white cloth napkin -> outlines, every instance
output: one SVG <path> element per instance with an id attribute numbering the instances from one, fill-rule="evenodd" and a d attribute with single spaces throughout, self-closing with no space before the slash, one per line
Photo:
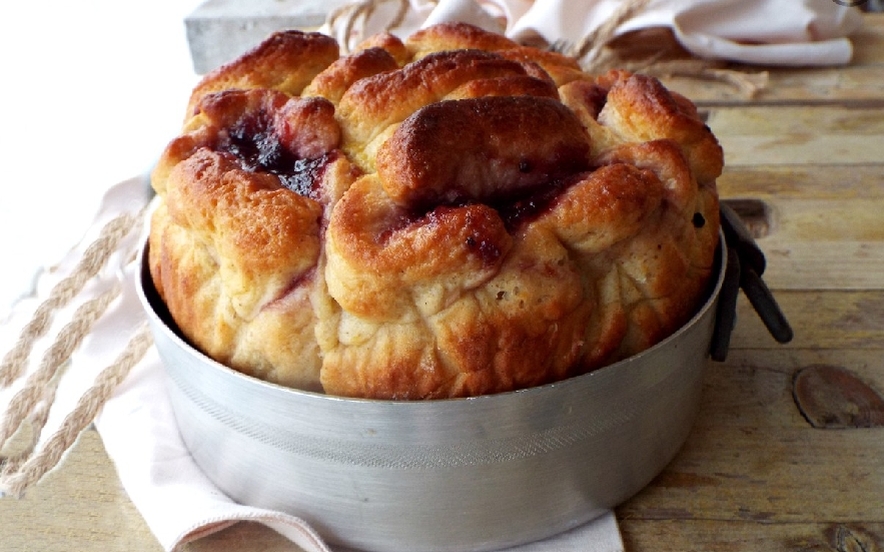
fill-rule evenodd
<path id="1" fill-rule="evenodd" d="M 809 66 L 848 64 L 852 55 L 852 46 L 848 36 L 861 27 L 862 17 L 857 9 L 843 6 L 833 0 L 652 0 L 643 10 L 618 28 L 616 35 L 651 27 L 668 27 L 687 50 L 699 57 L 765 65 Z M 405 37 L 418 28 L 442 21 L 461 20 L 505 34 L 517 40 L 539 35 L 551 44 L 559 39 L 576 43 L 603 24 L 622 5 L 624 0 L 480 0 L 441 0 L 437 3 L 420 0 L 410 0 L 410 9 L 400 26 L 391 31 Z M 349 44 L 380 30 L 389 22 L 389 14 L 379 11 L 365 23 L 361 35 L 350 39 Z"/>
<path id="2" fill-rule="evenodd" d="M 103 408 L 95 423 L 124 488 L 165 551 L 172 551 L 185 544 L 245 520 L 259 522 L 275 530 L 306 552 L 329 552 L 333 550 L 306 522 L 288 514 L 238 504 L 223 494 L 198 468 L 179 435 L 165 386 L 166 375 L 155 348 L 151 348 Z M 144 229 L 129 236 L 109 264 L 83 291 L 73 305 L 58 314 L 58 324 L 64 323 L 74 308 L 119 282 L 123 284 L 122 294 L 108 309 L 73 356 L 65 374 L 44 433 L 50 435 L 95 378 L 99 370 L 111 364 L 133 334 L 146 318 L 136 293 L 137 262 L 127 262 L 140 248 L 146 235 Z M 65 277 L 106 222 L 122 212 L 136 212 L 144 203 L 146 181 L 142 178 L 134 178 L 112 187 L 106 195 L 101 208 L 83 243 L 71 251 L 53 270 L 45 272 L 38 281 L 36 297 L 19 304 L 5 323 L 0 325 L 0 344 L 4 352 L 10 348 L 18 331 L 56 282 Z M 583 526 L 546 540 L 510 549 L 514 552 L 621 552 L 623 547 L 615 516 L 608 513 Z M 0 394 L 0 414 L 5 410 L 4 397 L 10 390 Z"/>

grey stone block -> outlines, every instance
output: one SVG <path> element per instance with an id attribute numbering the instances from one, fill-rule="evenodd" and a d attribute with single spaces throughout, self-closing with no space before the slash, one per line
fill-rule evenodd
<path id="1" fill-rule="evenodd" d="M 204 74 L 240 55 L 275 31 L 290 28 L 313 30 L 321 26 L 332 11 L 346 4 L 350 0 L 209 0 L 199 6 L 185 18 L 185 26 L 194 70 L 198 74 Z"/>

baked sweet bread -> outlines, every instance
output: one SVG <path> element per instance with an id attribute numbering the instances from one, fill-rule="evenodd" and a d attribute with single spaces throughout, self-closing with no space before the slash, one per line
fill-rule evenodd
<path id="1" fill-rule="evenodd" d="M 206 76 L 192 92 L 182 133 L 167 146 L 151 178 L 161 199 L 151 219 L 148 260 L 154 284 L 183 335 L 207 355 L 242 372 L 279 384 L 341 396 L 390 399 L 423 399 L 472 396 L 530 387 L 584 373 L 646 349 L 684 324 L 703 301 L 713 270 L 719 228 L 716 180 L 723 168 L 722 149 L 692 103 L 651 77 L 620 71 L 590 76 L 566 56 L 525 46 L 465 24 L 441 24 L 402 39 L 386 33 L 372 37 L 356 52 L 342 56 L 329 36 L 295 31 L 278 32 L 248 54 Z"/>

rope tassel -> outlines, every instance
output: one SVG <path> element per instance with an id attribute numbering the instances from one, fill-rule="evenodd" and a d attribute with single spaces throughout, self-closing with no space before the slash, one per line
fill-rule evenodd
<path id="1" fill-rule="evenodd" d="M 153 343 L 152 336 L 146 323 L 137 330 L 115 362 L 103 370 L 98 376 L 94 384 L 79 400 L 76 406 L 65 418 L 57 432 L 52 435 L 40 452 L 5 466 L 0 476 L 0 495 L 21 497 L 27 488 L 38 481 L 61 460 L 62 456 L 76 441 L 81 432 L 88 427 L 117 386 L 127 377 L 131 370 L 143 357 Z"/>
<path id="2" fill-rule="evenodd" d="M 27 363 L 28 357 L 36 341 L 46 334 L 56 311 L 65 306 L 80 293 L 87 282 L 98 274 L 101 268 L 106 265 L 111 255 L 116 251 L 120 241 L 130 233 L 143 214 L 134 215 L 127 213 L 114 218 L 103 227 L 99 237 L 86 250 L 71 275 L 59 282 L 52 290 L 49 296 L 38 308 L 30 321 L 24 328 L 18 341 L 12 350 L 7 353 L 0 364 L 0 389 L 8 387 L 21 376 Z"/>
<path id="3" fill-rule="evenodd" d="M 117 280 L 98 282 L 101 289 L 80 304 L 44 351 L 37 367 L 27 377 L 0 413 L 0 450 L 7 446 L 15 435 L 29 426 L 31 431 L 30 440 L 12 456 L 0 457 L 0 496 L 20 497 L 61 461 L 65 453 L 92 422 L 114 390 L 142 358 L 153 342 L 145 323 L 134 332 L 125 348 L 116 359 L 99 374 L 54 432 L 38 450 L 38 444 L 56 400 L 57 387 L 67 371 L 76 369 L 69 360 L 122 292 L 122 283 Z M 15 344 L 0 363 L 0 390 L 10 387 L 24 376 L 37 342 L 47 334 L 53 321 L 62 310 L 83 294 L 88 283 L 97 281 L 116 253 L 121 253 L 121 266 L 130 263 L 133 257 L 130 245 L 123 240 L 141 227 L 147 207 L 136 213 L 121 213 L 102 226 L 97 238 L 87 246 L 71 272 L 52 287 L 47 298 L 41 302 L 21 332 Z"/>

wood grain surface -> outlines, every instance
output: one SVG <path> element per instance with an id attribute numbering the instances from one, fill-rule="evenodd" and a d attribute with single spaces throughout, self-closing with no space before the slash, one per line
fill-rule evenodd
<path id="1" fill-rule="evenodd" d="M 738 320 L 727 361 L 708 365 L 699 419 L 682 451 L 648 487 L 615 510 L 628 552 L 775 551 L 876 551 L 884 547 L 884 241 L 884 15 L 867 15 L 865 28 L 855 36 L 855 62 L 847 68 L 743 68 L 768 71 L 768 85 L 751 99 L 726 84 L 674 77 L 664 81 L 698 102 L 726 150 L 727 168 L 719 183 L 722 197 L 741 204 L 768 257 L 766 280 L 795 330 L 794 340 L 785 345 L 774 342 L 744 297 L 738 304 Z M 157 551 L 161 549 L 123 490 L 96 431 L 87 431 L 60 467 L 20 500 L 0 499 L 0 551 Z M 185 547 L 188 552 L 294 551 L 299 549 L 263 526 L 242 523 Z"/>

